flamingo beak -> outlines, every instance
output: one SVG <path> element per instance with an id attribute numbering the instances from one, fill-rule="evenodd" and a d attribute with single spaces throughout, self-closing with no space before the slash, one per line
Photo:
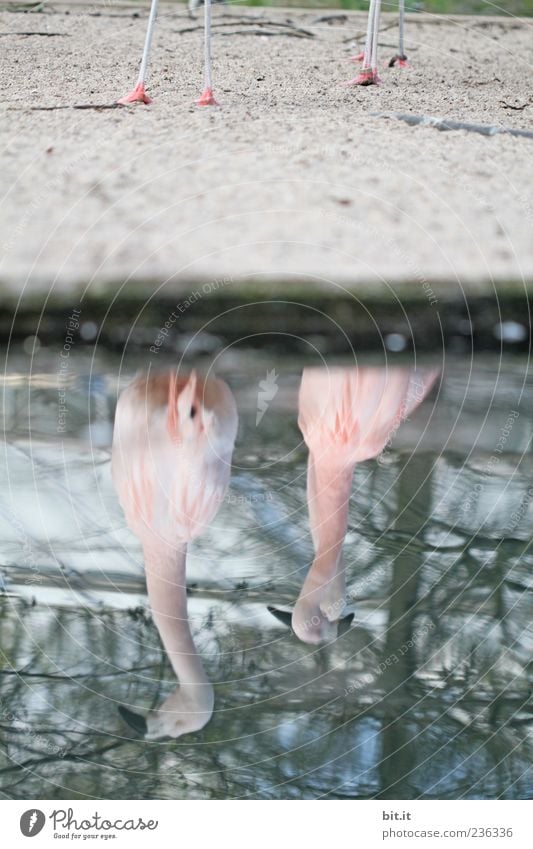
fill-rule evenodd
<path id="1" fill-rule="evenodd" d="M 267 606 L 267 610 L 280 622 L 287 627 L 291 628 L 292 618 L 292 612 L 280 609 L 273 606 Z"/>
<path id="2" fill-rule="evenodd" d="M 281 623 L 292 630 L 292 612 L 272 606 L 267 606 L 267 610 Z M 350 613 L 338 621 L 338 635 L 341 636 L 349 631 L 354 618 L 355 613 Z"/>
<path id="3" fill-rule="evenodd" d="M 130 710 L 122 705 L 118 705 L 118 712 L 127 725 L 135 731 L 143 736 L 147 733 L 148 730 L 146 720 L 142 715 Z"/>
<path id="4" fill-rule="evenodd" d="M 351 613 L 339 620 L 338 627 L 338 633 L 340 637 L 350 630 L 355 614 Z"/>

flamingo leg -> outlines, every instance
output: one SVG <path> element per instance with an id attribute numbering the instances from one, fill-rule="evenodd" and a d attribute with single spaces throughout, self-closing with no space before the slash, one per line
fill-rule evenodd
<path id="1" fill-rule="evenodd" d="M 134 89 L 128 94 L 117 101 L 120 104 L 126 105 L 137 102 L 148 104 L 152 102 L 150 97 L 146 94 L 145 85 L 147 71 L 154 28 L 156 19 L 159 0 L 152 0 L 146 35 L 138 78 Z"/>
<path id="2" fill-rule="evenodd" d="M 380 83 L 377 67 L 378 39 L 381 5 L 381 0 L 370 0 L 365 47 L 363 55 L 363 66 L 359 74 L 352 80 L 348 84 L 365 86 Z"/>
<path id="3" fill-rule="evenodd" d="M 405 56 L 404 43 L 404 28 L 405 6 L 405 0 L 399 0 L 399 52 L 401 56 Z"/>
<path id="4" fill-rule="evenodd" d="M 405 7 L 405 0 L 399 0 L 399 45 L 398 54 L 392 57 L 389 63 L 389 67 L 393 67 L 397 64 L 400 67 L 407 67 L 408 65 L 407 57 L 405 53 L 404 38 L 404 29 Z"/>
<path id="5" fill-rule="evenodd" d="M 195 101 L 197 106 L 203 107 L 208 106 L 217 106 L 219 105 L 213 95 L 212 82 L 211 36 L 211 0 L 205 0 L 204 6 L 204 88 L 200 97 Z"/>

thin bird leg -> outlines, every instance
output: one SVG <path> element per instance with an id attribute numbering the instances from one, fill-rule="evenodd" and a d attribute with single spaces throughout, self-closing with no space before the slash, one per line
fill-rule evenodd
<path id="1" fill-rule="evenodd" d="M 372 53 L 370 59 L 370 67 L 375 75 L 377 82 L 377 70 L 378 66 L 377 62 L 378 58 L 378 43 L 379 29 L 381 6 L 381 0 L 376 0 L 374 12 L 374 19 L 372 35 Z"/>
<path id="2" fill-rule="evenodd" d="M 371 0 L 369 8 L 369 12 L 367 26 L 367 30 L 364 53 L 363 54 L 363 68 L 369 68 L 371 63 L 372 46 L 373 38 L 373 31 L 375 15 L 375 11 L 377 0 Z"/>
<path id="3" fill-rule="evenodd" d="M 363 66 L 359 74 L 352 80 L 347 83 L 348 84 L 365 86 L 380 83 L 377 71 L 377 41 L 378 37 L 381 0 L 370 0 L 366 39 L 363 57 Z"/>
<path id="4" fill-rule="evenodd" d="M 197 105 L 201 107 L 210 106 L 219 106 L 214 97 L 212 88 L 211 33 L 211 0 L 205 0 L 204 7 L 205 14 L 204 35 L 204 53 L 205 57 L 204 68 L 204 88 L 200 97 L 195 101 Z"/>
<path id="5" fill-rule="evenodd" d="M 369 11 L 367 22 L 367 32 L 365 42 L 365 47 L 363 51 L 357 55 L 353 57 L 353 61 L 363 61 L 363 68 L 369 67 L 369 59 L 370 51 L 369 47 L 371 44 L 375 5 L 376 5 L 376 0 L 370 0 Z"/>
<path id="6" fill-rule="evenodd" d="M 135 88 L 128 94 L 117 101 L 120 104 L 126 105 L 131 103 L 140 102 L 147 104 L 152 102 L 151 98 L 145 93 L 145 82 L 153 34 L 157 13 L 158 4 L 159 0 L 152 0 L 146 35 L 138 78 Z"/>
<path id="7" fill-rule="evenodd" d="M 400 57 L 405 58 L 404 39 L 404 30 L 405 4 L 405 0 L 399 0 L 399 51 Z"/>
<path id="8" fill-rule="evenodd" d="M 376 0 L 370 0 L 369 10 L 367 22 L 367 31 L 365 41 L 365 47 L 363 51 L 352 58 L 355 61 L 359 61 L 363 62 L 363 68 L 367 68 L 369 64 L 368 58 L 370 53 L 369 46 L 371 43 L 372 36 L 371 32 L 373 24 Z"/>
<path id="9" fill-rule="evenodd" d="M 399 47 L 398 54 L 393 56 L 389 63 L 389 67 L 394 67 L 396 64 L 400 67 L 408 67 L 408 61 L 405 53 L 404 40 L 404 28 L 405 6 L 405 0 L 399 0 Z"/>

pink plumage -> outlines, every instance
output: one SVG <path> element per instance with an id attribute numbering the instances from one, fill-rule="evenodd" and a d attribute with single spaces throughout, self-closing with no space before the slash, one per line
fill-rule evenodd
<path id="1" fill-rule="evenodd" d="M 191 375 L 161 374 L 150 377 L 141 374 L 122 394 L 117 405 L 113 450 L 113 477 L 128 524 L 141 540 L 146 534 L 157 535 L 170 544 L 188 542 L 201 533 L 214 517 L 223 499 L 229 479 L 233 446 L 237 425 L 237 416 L 233 396 L 225 383 L 215 378 L 204 380 L 193 371 Z"/>
<path id="2" fill-rule="evenodd" d="M 298 423 L 308 447 L 315 457 L 330 461 L 337 465 L 341 463 L 352 464 L 373 458 L 380 454 L 403 420 L 409 416 L 431 388 L 439 372 L 429 369 L 418 371 L 402 368 L 380 368 L 376 367 L 338 368 L 330 369 L 304 369 L 300 388 Z"/>

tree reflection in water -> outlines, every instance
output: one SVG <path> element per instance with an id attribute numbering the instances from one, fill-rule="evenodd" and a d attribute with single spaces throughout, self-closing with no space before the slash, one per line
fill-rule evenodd
<path id="1" fill-rule="evenodd" d="M 344 551 L 349 609 L 356 614 L 351 628 L 328 646 L 305 646 L 267 612 L 267 605 L 293 605 L 313 555 L 307 515 L 305 483 L 306 453 L 295 421 L 299 374 L 280 374 L 280 390 L 256 428 L 256 376 L 225 376 L 236 395 L 241 420 L 231 488 L 213 528 L 192 548 L 188 582 L 192 632 L 217 695 L 213 721 L 200 732 L 174 741 L 147 742 L 122 723 L 117 705 L 154 707 L 176 686 L 146 606 L 141 551 L 125 525 L 110 482 L 109 439 L 115 384 L 103 374 L 107 397 L 87 414 L 91 385 L 81 380 L 72 386 L 70 432 L 60 446 L 55 429 L 53 377 L 31 386 L 31 417 L 28 423 L 29 380 L 11 378 L 6 385 L 6 435 L 0 503 L 3 596 L 0 605 L 2 671 L 0 675 L 0 791 L 5 798 L 498 798 L 530 798 L 533 791 L 531 669 L 533 640 L 531 592 L 533 503 L 530 428 L 533 394 L 513 365 L 496 383 L 490 367 L 468 377 L 451 366 L 441 385 L 402 426 L 384 455 L 356 466 Z M 99 448 L 87 438 L 100 433 Z"/>

